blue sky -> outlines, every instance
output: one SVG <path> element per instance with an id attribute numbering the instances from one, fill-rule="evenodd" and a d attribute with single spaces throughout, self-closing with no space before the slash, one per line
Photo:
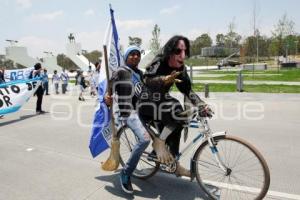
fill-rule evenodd
<path id="1" fill-rule="evenodd" d="M 18 40 L 20 46 L 27 46 L 29 55 L 34 57 L 43 56 L 43 51 L 51 51 L 56 54 L 65 52 L 65 45 L 67 41 L 67 36 L 70 32 L 74 33 L 76 40 L 82 44 L 82 48 L 89 51 L 97 49 L 102 51 L 102 44 L 109 17 L 109 3 L 111 3 L 115 12 L 115 17 L 122 45 L 127 47 L 128 41 L 128 36 L 136 36 L 143 39 L 143 47 L 148 48 L 149 42 L 154 24 L 158 24 L 161 29 L 161 42 L 164 43 L 167 39 L 175 34 L 182 34 L 192 39 L 204 33 L 208 33 L 214 38 L 217 33 L 227 33 L 229 22 L 234 22 L 238 33 L 245 37 L 253 33 L 253 12 L 254 4 L 256 4 L 257 18 L 257 24 L 262 34 L 270 36 L 274 26 L 286 12 L 289 19 L 295 21 L 295 31 L 300 34 L 300 14 L 299 10 L 300 4 L 300 0 L 287 0 L 283 1 L 265 0 L 186 0 L 182 1 L 174 0 L 154 0 L 150 1 L 134 0 L 110 0 L 112 1 L 101 0 L 0 0 L 0 54 L 4 54 L 5 48 L 8 44 L 5 40 L 10 39 Z"/>

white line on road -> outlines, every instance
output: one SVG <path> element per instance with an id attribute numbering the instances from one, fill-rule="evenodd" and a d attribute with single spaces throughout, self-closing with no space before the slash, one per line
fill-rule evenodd
<path id="1" fill-rule="evenodd" d="M 241 191 L 245 191 L 251 193 L 256 193 L 260 190 L 257 188 L 249 187 L 236 185 L 224 183 L 209 181 L 203 181 L 206 183 L 219 187 L 224 188 Z M 283 193 L 284 192 L 271 191 L 269 190 L 267 194 L 267 196 L 277 197 L 291 199 L 296 200 L 300 200 L 300 195 L 295 194 Z M 190 178 L 184 177 L 183 178 L 183 179 L 190 180 Z"/>
<path id="2" fill-rule="evenodd" d="M 33 148 L 27 148 L 26 151 L 30 152 L 31 151 L 35 149 Z"/>
<path id="3" fill-rule="evenodd" d="M 55 111 L 52 111 L 48 113 L 59 114 L 68 114 L 68 112 Z M 27 111 L 31 111 L 35 112 L 35 110 L 33 109 L 27 109 L 23 108 L 22 110 Z"/>

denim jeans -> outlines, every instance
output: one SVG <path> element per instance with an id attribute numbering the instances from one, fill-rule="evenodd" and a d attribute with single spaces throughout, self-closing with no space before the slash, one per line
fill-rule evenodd
<path id="1" fill-rule="evenodd" d="M 124 167 L 123 172 L 127 175 L 131 176 L 137 165 L 139 161 L 140 157 L 149 144 L 151 140 L 151 138 L 149 134 L 146 130 L 140 119 L 138 115 L 134 110 L 130 115 L 126 121 L 128 127 L 132 130 L 136 137 L 138 137 L 138 141 L 134 147 L 131 154 L 129 159 Z"/>

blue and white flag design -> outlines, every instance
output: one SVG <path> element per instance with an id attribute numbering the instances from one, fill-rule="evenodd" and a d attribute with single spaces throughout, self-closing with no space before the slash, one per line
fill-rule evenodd
<path id="1" fill-rule="evenodd" d="M 111 144 L 112 135 L 110 119 L 111 119 L 111 112 L 108 108 L 104 101 L 105 94 L 107 90 L 106 68 L 103 65 L 100 70 L 99 85 L 98 89 L 99 97 L 99 103 L 95 113 L 94 118 L 89 148 L 91 153 L 93 157 L 95 157 L 105 150 L 109 148 Z M 121 54 L 118 34 L 117 31 L 112 8 L 110 7 L 111 20 L 108 27 L 105 38 L 104 42 L 107 46 L 108 58 L 108 64 L 110 72 L 109 71 L 110 76 L 113 70 L 114 72 L 118 67 L 124 63 L 122 54 Z"/>
<path id="2" fill-rule="evenodd" d="M 0 115 L 4 115 L 18 111 L 33 95 L 36 90 L 41 83 L 42 82 L 40 77 L 36 78 L 27 80 L 18 80 L 0 84 Z"/>
<path id="3" fill-rule="evenodd" d="M 18 80 L 23 80 L 28 79 L 30 74 L 34 69 L 34 67 L 29 67 L 27 68 L 21 69 L 5 70 L 4 77 L 6 82 Z"/>

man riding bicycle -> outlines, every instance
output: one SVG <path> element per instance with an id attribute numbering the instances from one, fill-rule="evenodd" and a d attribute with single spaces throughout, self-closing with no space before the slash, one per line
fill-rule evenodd
<path id="1" fill-rule="evenodd" d="M 139 109 L 139 114 L 143 121 L 153 120 L 159 123 L 158 127 L 160 135 L 154 138 L 153 147 L 157 155 L 158 160 L 163 163 L 170 163 L 174 161 L 174 157 L 178 156 L 181 133 L 183 126 L 183 121 L 178 119 L 178 114 L 183 112 L 183 109 L 179 101 L 175 98 L 170 96 L 169 92 L 174 82 L 178 90 L 186 96 L 190 100 L 193 105 L 198 106 L 201 115 L 210 117 L 212 116 L 212 112 L 206 104 L 199 97 L 196 93 L 192 91 L 190 78 L 189 77 L 184 62 L 185 58 L 190 56 L 190 44 L 188 38 L 181 36 L 174 36 L 168 41 L 162 49 L 162 53 L 157 55 L 151 63 L 146 68 L 144 75 L 145 86 L 141 95 Z M 190 171 L 186 169 L 177 162 L 177 169 L 175 174 L 179 176 L 190 176 Z M 170 152 L 168 150 L 165 143 L 169 146 Z"/>

